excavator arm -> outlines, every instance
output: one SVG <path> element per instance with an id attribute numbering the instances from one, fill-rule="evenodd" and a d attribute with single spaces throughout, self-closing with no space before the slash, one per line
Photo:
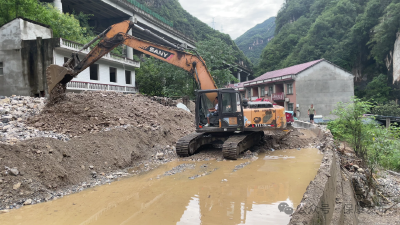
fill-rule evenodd
<path id="1" fill-rule="evenodd" d="M 183 50 L 183 48 L 173 44 L 158 36 L 138 26 L 134 23 L 128 20 L 111 26 L 93 40 L 84 46 L 80 51 L 73 53 L 72 57 L 61 67 L 56 65 L 52 65 L 47 68 L 47 82 L 50 95 L 57 85 L 63 86 L 63 90 L 65 91 L 66 84 L 84 70 L 108 53 L 121 44 L 123 44 L 143 53 L 181 68 L 191 73 L 196 81 L 201 90 L 210 89 L 218 89 L 211 75 L 208 70 L 204 61 L 200 56 L 192 54 Z M 128 35 L 127 32 L 134 26 L 158 39 L 163 45 L 153 43 Z M 80 61 L 78 54 L 99 39 L 101 41 Z M 217 96 L 208 96 L 211 100 Z M 165 45 L 170 47 L 163 46 Z"/>

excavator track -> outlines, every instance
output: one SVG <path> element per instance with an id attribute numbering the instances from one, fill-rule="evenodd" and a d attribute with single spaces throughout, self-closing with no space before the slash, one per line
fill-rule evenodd
<path id="1" fill-rule="evenodd" d="M 197 139 L 201 138 L 204 134 L 205 133 L 192 133 L 178 140 L 177 144 L 176 145 L 176 152 L 178 156 L 185 157 L 192 155 L 193 155 L 196 150 L 195 147 L 197 140 Z"/>
<path id="2" fill-rule="evenodd" d="M 229 133 L 218 133 L 220 134 L 212 133 L 193 133 L 184 137 L 179 140 L 178 141 L 176 145 L 176 152 L 178 156 L 185 157 L 192 155 L 198 150 L 201 146 L 209 144 L 222 143 L 226 141 L 232 135 Z"/>
<path id="3" fill-rule="evenodd" d="M 236 160 L 238 157 L 240 153 L 254 145 L 258 143 L 264 135 L 264 131 L 259 131 L 255 132 L 247 132 L 245 133 L 232 135 L 231 137 L 224 142 L 222 150 L 224 158 L 229 159 Z"/>

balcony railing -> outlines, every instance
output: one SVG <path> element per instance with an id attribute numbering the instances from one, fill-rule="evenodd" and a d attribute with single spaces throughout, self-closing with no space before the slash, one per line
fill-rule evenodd
<path id="1" fill-rule="evenodd" d="M 136 93 L 139 91 L 136 87 L 126 86 L 113 85 L 109 84 L 93 83 L 77 81 L 72 81 L 68 83 L 67 84 L 67 90 L 81 90 L 106 91 L 114 91 L 128 93 Z"/>
<path id="2" fill-rule="evenodd" d="M 277 101 L 281 101 L 285 100 L 285 94 L 282 92 L 278 92 L 280 93 L 272 93 L 272 100 Z"/>
<path id="3" fill-rule="evenodd" d="M 129 64 L 135 67 L 140 67 L 140 62 L 135 61 L 131 59 L 129 59 L 123 56 L 111 53 L 109 53 L 105 55 L 104 54 L 103 58 L 114 60 L 128 64 Z M 85 45 L 76 42 L 60 38 L 60 47 L 66 48 L 69 49 L 73 51 L 78 51 Z M 89 46 L 88 48 L 82 51 L 82 53 L 88 53 L 92 50 L 91 49 Z"/>

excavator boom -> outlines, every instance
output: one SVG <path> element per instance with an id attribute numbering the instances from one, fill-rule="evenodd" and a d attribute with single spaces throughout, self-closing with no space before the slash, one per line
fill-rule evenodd
<path id="1" fill-rule="evenodd" d="M 142 28 L 130 21 L 124 21 L 110 27 L 92 41 L 85 45 L 83 49 L 77 52 L 73 54 L 71 59 L 66 62 L 63 67 L 52 65 L 48 67 L 46 77 L 47 75 L 48 90 L 51 96 L 56 86 L 59 85 L 64 86 L 62 90 L 65 90 L 65 85 L 80 73 L 108 53 L 121 44 L 123 44 L 143 53 L 181 68 L 191 73 L 194 77 L 201 90 L 210 89 L 218 89 L 211 75 L 208 70 L 204 61 L 201 57 L 188 52 L 154 34 L 149 31 Z M 127 33 L 134 25 L 148 35 L 152 35 L 169 47 L 143 40 L 127 34 Z M 84 59 L 80 60 L 78 55 L 84 48 L 88 47 L 98 39 L 102 40 L 86 55 Z M 208 97 L 211 99 L 217 97 L 213 95 Z M 59 91 L 60 87 L 56 89 Z"/>

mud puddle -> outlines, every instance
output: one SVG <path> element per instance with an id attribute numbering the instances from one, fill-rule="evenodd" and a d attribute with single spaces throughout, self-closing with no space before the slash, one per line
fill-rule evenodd
<path id="1" fill-rule="evenodd" d="M 89 189 L 54 201 L 28 206 L 0 215 L 1 224 L 27 224 L 31 225 L 60 224 L 78 224 L 82 225 L 95 224 L 288 224 L 291 211 L 299 204 L 308 184 L 315 176 L 319 167 L 322 156 L 317 149 L 302 149 L 300 150 L 283 150 L 260 154 L 258 158 L 233 161 L 211 161 L 191 163 L 177 162 L 171 162 L 145 174 L 139 175 L 109 184 Z"/>

